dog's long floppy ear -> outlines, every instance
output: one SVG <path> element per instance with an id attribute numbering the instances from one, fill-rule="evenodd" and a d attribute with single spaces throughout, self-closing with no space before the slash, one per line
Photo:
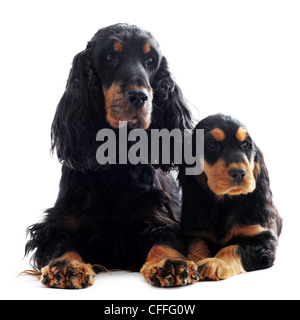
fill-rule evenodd
<path id="1" fill-rule="evenodd" d="M 169 69 L 167 60 L 163 56 L 158 72 L 155 77 L 152 85 L 154 90 L 153 105 L 153 116 L 155 123 L 156 127 L 160 128 L 164 128 L 171 130 L 175 128 L 184 129 L 190 129 L 193 127 L 192 122 L 192 117 L 191 112 L 184 98 L 180 88 L 175 81 Z"/>
<path id="2" fill-rule="evenodd" d="M 270 187 L 270 182 L 269 175 L 265 162 L 263 154 L 259 147 L 258 148 L 256 144 L 254 144 L 255 151 L 255 155 L 254 162 L 255 163 L 254 168 L 254 172 L 253 172 L 256 179 L 256 185 L 257 183 L 256 189 L 259 193 L 265 197 L 272 197 L 272 195 Z"/>
<path id="3" fill-rule="evenodd" d="M 193 124 L 191 112 L 178 85 L 172 75 L 169 69 L 167 59 L 163 57 L 158 71 L 153 81 L 152 85 L 154 94 L 153 95 L 153 104 L 152 123 L 150 128 L 161 129 L 166 129 L 170 132 L 174 129 L 179 129 L 183 132 L 184 129 L 193 129 Z M 170 164 L 163 164 L 161 157 L 156 165 L 154 163 L 154 167 L 160 167 L 163 171 L 167 171 L 178 168 L 178 164 L 174 160 L 174 149 L 178 149 L 174 144 L 173 138 L 170 142 Z M 162 153 L 162 148 L 160 151 L 160 158 Z"/>
<path id="4" fill-rule="evenodd" d="M 60 162 L 69 167 L 82 171 L 93 168 L 96 164 L 96 137 L 97 131 L 101 129 L 101 122 L 104 111 L 102 107 L 103 103 L 103 96 L 100 84 L 95 83 L 97 80 L 93 73 L 91 63 L 91 52 L 94 44 L 90 42 L 85 50 L 77 54 L 74 58 L 72 66 L 65 91 L 58 105 L 51 128 L 52 152 L 56 149 L 57 155 Z"/>

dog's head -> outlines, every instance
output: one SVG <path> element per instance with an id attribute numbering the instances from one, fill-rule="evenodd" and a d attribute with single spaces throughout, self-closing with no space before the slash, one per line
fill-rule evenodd
<path id="1" fill-rule="evenodd" d="M 158 43 L 149 32 L 128 24 L 117 24 L 99 30 L 88 44 L 85 50 L 75 56 L 65 92 L 60 101 L 53 121 L 51 134 L 52 138 L 52 152 L 55 148 L 59 159 L 67 166 L 81 170 L 92 169 L 99 166 L 96 160 L 96 151 L 98 146 L 96 142 L 96 135 L 99 130 L 105 128 L 118 129 L 120 121 L 128 123 L 129 129 L 139 128 L 144 129 L 152 128 L 159 129 L 165 128 L 171 130 L 176 128 L 183 129 L 192 127 L 191 113 L 184 99 L 180 89 L 171 75 L 166 58 L 162 55 Z"/>
<path id="2" fill-rule="evenodd" d="M 147 129 L 151 122 L 153 92 L 152 83 L 159 69 L 162 58 L 158 43 L 149 32 L 140 29 L 134 26 L 120 24 L 115 26 L 105 28 L 100 30 L 93 38 L 94 46 L 92 57 L 92 61 L 97 76 L 101 82 L 104 95 L 106 116 L 108 123 L 114 128 L 119 128 L 119 121 L 127 121 L 132 128 L 138 128 Z"/>
<path id="3" fill-rule="evenodd" d="M 197 179 L 204 181 L 213 193 L 219 196 L 228 195 L 233 196 L 251 193 L 256 189 L 256 180 L 260 173 L 260 161 L 262 161 L 261 154 L 252 139 L 247 129 L 243 124 L 229 116 L 218 114 L 206 118 L 197 125 L 195 129 L 204 129 L 204 171 Z"/>

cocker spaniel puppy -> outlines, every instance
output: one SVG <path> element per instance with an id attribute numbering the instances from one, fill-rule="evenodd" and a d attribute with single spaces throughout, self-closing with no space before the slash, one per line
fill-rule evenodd
<path id="1" fill-rule="evenodd" d="M 133 165 L 124 161 L 101 166 L 96 159 L 97 148 L 102 144 L 95 138 L 100 129 L 108 128 L 114 131 L 119 141 L 119 123 L 127 122 L 128 133 L 135 128 L 146 130 L 148 135 L 151 129 L 178 129 L 183 130 L 192 126 L 191 115 L 180 89 L 169 71 L 167 60 L 162 54 L 158 43 L 150 33 L 135 26 L 124 24 L 117 24 L 99 30 L 87 45 L 86 49 L 75 56 L 65 91 L 58 105 L 51 129 L 52 150 L 56 150 L 58 157 L 62 164 L 62 174 L 58 197 L 54 206 L 46 211 L 42 221 L 29 227 L 28 232 L 30 238 L 26 246 L 26 253 L 35 251 L 32 259 L 34 268 L 39 271 L 42 283 L 48 287 L 61 288 L 84 288 L 93 284 L 96 272 L 102 268 L 141 271 L 149 283 L 158 286 L 179 286 L 196 281 L 198 277 L 195 263 L 186 260 L 182 254 L 184 245 L 179 241 L 178 222 L 175 214 L 177 203 L 174 181 L 167 172 L 175 166 L 171 156 L 170 164 L 156 162 L 154 167 L 150 164 Z"/>
<path id="2" fill-rule="evenodd" d="M 201 280 L 222 280 L 249 271 L 270 268 L 274 263 L 276 249 L 282 226 L 282 221 L 273 203 L 268 173 L 261 150 L 256 146 L 247 129 L 243 124 L 229 116 L 218 114 L 203 119 L 194 129 L 204 129 L 204 170 L 202 174 L 195 176 L 185 176 L 181 167 L 180 180 L 183 190 L 182 229 L 187 238 L 188 244 L 188 257 L 196 263 Z"/>

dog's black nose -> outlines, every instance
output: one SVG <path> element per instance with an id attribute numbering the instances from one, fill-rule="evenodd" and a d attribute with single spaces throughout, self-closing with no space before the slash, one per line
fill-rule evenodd
<path id="1" fill-rule="evenodd" d="M 130 102 L 132 106 L 138 109 L 139 108 L 143 107 L 145 103 L 148 99 L 148 95 L 146 91 L 144 90 L 131 90 L 127 92 L 126 93 L 126 99 Z"/>
<path id="2" fill-rule="evenodd" d="M 246 174 L 246 169 L 242 168 L 238 169 L 230 169 L 228 172 L 228 173 L 232 178 L 235 181 L 242 181 L 244 178 Z"/>

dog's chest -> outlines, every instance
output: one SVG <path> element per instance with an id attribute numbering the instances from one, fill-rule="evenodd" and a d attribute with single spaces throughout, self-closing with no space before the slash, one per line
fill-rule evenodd
<path id="1" fill-rule="evenodd" d="M 203 227 L 200 225 L 198 230 L 193 235 L 208 241 L 214 245 L 220 247 L 227 245 L 232 245 L 238 243 L 242 238 L 254 236 L 264 231 L 266 231 L 259 222 L 252 221 L 252 223 L 249 223 L 249 216 L 252 212 L 248 212 L 242 205 L 223 206 L 219 205 L 221 206 L 215 207 L 212 211 L 208 213 L 212 218 L 210 221 L 210 223 Z"/>

